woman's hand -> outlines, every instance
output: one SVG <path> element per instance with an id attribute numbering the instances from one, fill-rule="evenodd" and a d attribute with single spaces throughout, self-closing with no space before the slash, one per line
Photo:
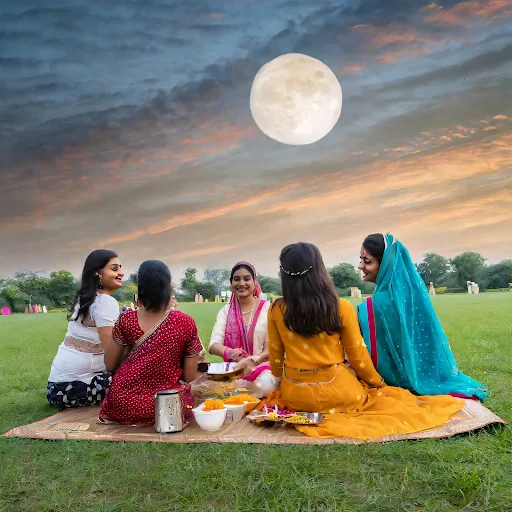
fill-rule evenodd
<path id="1" fill-rule="evenodd" d="M 256 369 L 257 365 L 255 361 L 250 357 L 247 357 L 243 359 L 235 366 L 234 370 L 244 369 L 243 370 L 243 374 L 242 372 L 241 377 L 246 377 L 248 376 Z"/>
<path id="2" fill-rule="evenodd" d="M 243 359 L 248 357 L 248 355 L 244 350 L 240 348 L 235 348 L 237 349 L 228 349 L 226 350 L 226 354 L 232 362 L 233 361 L 238 362 L 242 360 Z"/>

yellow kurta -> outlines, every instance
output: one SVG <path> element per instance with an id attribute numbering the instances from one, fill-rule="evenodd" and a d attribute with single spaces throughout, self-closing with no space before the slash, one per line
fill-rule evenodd
<path id="1" fill-rule="evenodd" d="M 305 338 L 289 330 L 285 325 L 281 307 L 277 304 L 269 309 L 268 318 L 270 366 L 274 375 L 281 378 L 280 398 L 288 407 L 297 411 L 326 413 L 326 421 L 318 426 L 295 425 L 298 430 L 312 437 L 350 437 L 364 440 L 391 434 L 401 434 L 417 432 L 442 425 L 464 406 L 463 400 L 449 396 L 416 396 L 402 388 L 381 385 L 382 379 L 374 367 L 361 335 L 354 307 L 346 300 L 340 299 L 340 312 L 343 328 L 342 335 L 322 333 L 311 338 Z M 350 369 L 345 363 L 345 354 L 350 364 Z"/>

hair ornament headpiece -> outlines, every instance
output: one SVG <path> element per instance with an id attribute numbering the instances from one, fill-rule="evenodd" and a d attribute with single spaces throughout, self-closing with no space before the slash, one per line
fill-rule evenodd
<path id="1" fill-rule="evenodd" d="M 298 272 L 291 272 L 285 269 L 284 269 L 282 265 L 280 265 L 280 269 L 287 274 L 291 276 L 300 276 L 304 275 L 308 272 L 314 267 L 312 266 L 310 266 L 302 271 Z"/>

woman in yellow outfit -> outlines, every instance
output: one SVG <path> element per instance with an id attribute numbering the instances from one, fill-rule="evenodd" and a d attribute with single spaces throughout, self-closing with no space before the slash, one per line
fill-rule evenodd
<path id="1" fill-rule="evenodd" d="M 375 369 L 361 335 L 355 310 L 349 302 L 339 298 L 317 247 L 307 243 L 296 243 L 286 247 L 281 251 L 280 262 L 283 297 L 277 300 L 269 310 L 268 317 L 270 366 L 273 374 L 281 379 L 279 402 L 297 411 L 325 413 L 326 422 L 318 426 L 296 425 L 297 430 L 314 437 L 349 437 L 364 440 L 388 435 L 418 432 L 444 424 L 465 405 L 463 400 L 449 396 L 417 396 L 401 388 L 387 386 Z M 350 369 L 345 362 L 345 356 L 350 364 Z"/>

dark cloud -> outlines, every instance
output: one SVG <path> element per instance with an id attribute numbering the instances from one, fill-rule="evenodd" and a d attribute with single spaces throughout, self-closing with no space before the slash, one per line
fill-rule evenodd
<path id="1" fill-rule="evenodd" d="M 378 88 L 379 92 L 384 93 L 398 89 L 408 90 L 412 90 L 416 88 L 431 87 L 440 82 L 449 83 L 455 81 L 475 80 L 483 73 L 497 72 L 503 67 L 507 68 L 503 70 L 509 77 L 512 70 L 512 44 L 508 44 L 497 50 L 487 51 L 463 61 L 446 66 L 441 66 L 433 70 L 415 75 L 383 86 Z M 508 37 L 512 42 L 512 36 Z"/>
<path id="2" fill-rule="evenodd" d="M 284 242 L 303 238 L 326 243 L 341 230 L 358 240 L 368 227 L 368 217 L 361 219 L 363 204 L 345 195 L 348 189 L 361 198 L 374 187 L 372 152 L 404 146 L 421 132 L 439 130 L 492 117 L 512 102 L 509 64 L 510 40 L 492 28 L 477 35 L 484 40 L 471 45 L 455 41 L 462 30 L 423 25 L 420 10 L 426 2 L 382 2 L 375 0 L 344 4 L 296 2 L 292 5 L 245 1 L 246 15 L 238 2 L 184 2 L 88 3 L 62 1 L 51 8 L 10 6 L 10 16 L 0 17 L 0 73 L 10 79 L 0 82 L 0 170 L 6 177 L 0 192 L 2 244 L 23 255 L 27 267 L 46 268 L 80 258 L 102 241 L 111 239 L 129 264 L 140 262 L 140 257 L 175 256 L 180 265 L 221 262 L 244 250 L 248 235 L 257 247 L 253 254 L 270 262 L 265 250 L 278 252 Z M 323 60 L 341 77 L 345 101 L 340 122 L 329 135 L 311 147 L 290 147 L 271 141 L 255 128 L 247 105 L 251 83 L 260 66 L 283 53 L 302 52 Z M 491 152 L 495 133 L 479 131 L 465 139 L 446 141 L 444 148 L 474 148 L 473 144 L 488 144 Z M 396 210 L 377 209 L 380 220 L 391 224 L 410 209 L 415 217 L 422 208 L 409 206 Z M 411 34 L 432 50 L 432 56 L 420 57 L 414 44 L 397 36 Z M 328 202 L 319 215 L 313 197 L 322 203 L 331 186 L 344 199 Z M 0 268 L 16 270 L 15 256 L 2 254 Z M 373 200 L 400 199 L 404 191 L 398 190 Z M 386 51 L 394 53 L 397 63 L 378 61 Z M 400 162 L 400 151 L 381 163 Z M 437 155 L 440 149 L 422 149 L 421 155 Z M 360 23 L 374 27 L 361 32 L 352 28 Z M 446 36 L 449 46 L 431 43 Z M 223 247 L 238 246 L 227 257 Z M 466 192 L 451 197 L 462 201 Z M 342 73 L 348 63 L 353 72 Z M 508 133 L 505 125 L 497 135 Z"/>
<path id="3" fill-rule="evenodd" d="M 194 31 L 200 32 L 208 34 L 212 34 L 216 35 L 232 31 L 237 29 L 238 27 L 231 25 L 223 23 L 217 23 L 215 24 L 209 24 L 211 25 L 203 24 L 196 24 L 190 25 L 189 30 Z"/>
<path id="4" fill-rule="evenodd" d="M 493 80 L 484 79 L 481 84 L 475 84 L 466 91 L 450 93 L 440 91 L 438 96 L 427 102 L 418 102 L 417 106 L 408 108 L 405 112 L 390 116 L 374 126 L 365 130 L 364 134 L 350 136 L 356 150 L 371 148 L 377 149 L 402 145 L 413 136 L 417 136 L 421 131 L 451 127 L 477 119 L 486 118 L 489 114 L 500 113 L 507 104 L 512 104 L 512 79 L 507 77 L 497 77 Z M 386 102 L 383 98 L 379 103 L 382 108 L 386 108 Z M 346 109 L 352 111 L 353 117 L 358 114 L 351 110 L 356 107 L 352 105 Z M 403 97 L 394 101 L 405 101 Z M 452 144 L 460 144 L 455 140 Z M 374 104 L 374 108 L 379 108 Z"/>
<path id="5" fill-rule="evenodd" d="M 206 65 L 192 82 L 188 78 L 186 56 L 174 57 L 189 46 L 198 50 L 189 55 L 189 62 L 205 53 L 206 40 L 195 42 L 190 39 L 190 32 L 211 32 L 214 36 L 235 30 L 236 26 L 213 19 L 210 12 L 197 24 L 198 12 L 193 9 L 206 4 L 198 2 L 183 9 L 182 4 L 176 3 L 176 11 L 158 3 L 141 3 L 128 6 L 82 3 L 52 7 L 36 5 L 23 11 L 13 7 L 15 14 L 6 17 L 0 28 L 3 37 L 9 44 L 0 49 L 0 69 L 10 77 L 0 88 L 3 99 L 0 149 L 4 165 L 17 163 L 19 159 L 24 160 L 30 152 L 35 158 L 81 140 L 90 129 L 110 128 L 110 136 L 116 137 L 116 126 L 124 120 L 147 119 L 148 113 L 157 124 L 185 129 L 184 122 L 206 108 L 212 117 L 222 110 L 228 100 L 233 102 L 233 89 L 237 90 L 238 101 L 243 101 L 255 73 L 267 61 L 283 53 L 303 52 L 322 59 L 328 64 L 335 64 L 340 54 L 351 51 L 352 38 L 349 34 L 339 38 L 341 32 L 356 23 L 364 21 L 369 12 L 375 12 L 378 2 L 360 2 L 356 9 L 346 5 L 324 5 L 313 12 L 279 9 L 289 19 L 288 26 L 257 49 L 252 48 L 247 58 L 230 60 L 227 52 L 225 62 Z M 399 12 L 408 13 L 417 9 L 409 2 L 400 2 L 378 9 L 392 16 Z M 168 59 L 169 72 L 162 72 L 161 66 Z M 243 45 L 242 31 L 234 46 Z M 180 105 L 186 105 L 184 116 L 179 113 Z M 170 73 L 173 67 L 179 74 Z"/>

